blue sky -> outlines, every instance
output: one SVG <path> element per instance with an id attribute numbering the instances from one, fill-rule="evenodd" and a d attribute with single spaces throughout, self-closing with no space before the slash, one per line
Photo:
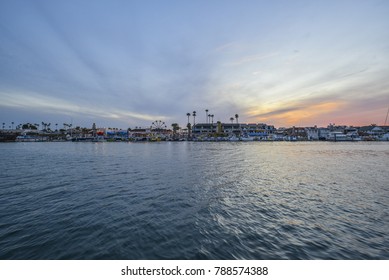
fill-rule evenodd
<path id="1" fill-rule="evenodd" d="M 233 1 L 114 1 L 39 1 L 1 0 L 0 5 L 0 122 L 19 124 L 29 122 L 72 123 L 90 127 L 93 122 L 100 126 L 122 127 L 149 126 L 153 120 L 163 120 L 169 125 L 176 122 L 185 127 L 188 112 L 197 111 L 196 122 L 205 122 L 205 108 L 215 116 L 214 121 L 229 122 L 230 117 L 238 113 L 240 122 L 264 122 L 278 126 L 303 125 L 325 125 L 332 123 L 359 125 L 374 123 L 383 124 L 389 104 L 389 1 L 251 1 L 247 0 Z"/>

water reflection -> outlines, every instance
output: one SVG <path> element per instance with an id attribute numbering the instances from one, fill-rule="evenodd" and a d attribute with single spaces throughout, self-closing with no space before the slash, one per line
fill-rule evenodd
<path id="1" fill-rule="evenodd" d="M 23 143 L 0 145 L 1 153 L 9 160 L 0 162 L 2 184 L 0 190 L 0 234 L 1 258 L 10 259 L 243 259 L 388 259 L 388 208 L 389 204 L 387 143 L 216 143 L 161 143 Z"/>

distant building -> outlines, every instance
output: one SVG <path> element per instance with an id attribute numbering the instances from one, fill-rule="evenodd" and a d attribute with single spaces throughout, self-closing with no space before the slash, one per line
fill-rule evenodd
<path id="1" fill-rule="evenodd" d="M 135 140 L 147 140 L 150 136 L 150 129 L 148 128 L 136 128 L 128 131 L 128 137 Z"/>
<path id="2" fill-rule="evenodd" d="M 319 134 L 319 128 L 318 130 L 317 126 L 313 126 L 315 127 L 307 127 L 305 128 L 307 137 L 307 140 L 318 140 L 320 139 Z"/>
<path id="3" fill-rule="evenodd" d="M 298 127 L 292 126 L 294 127 L 288 128 L 284 131 L 284 136 L 285 134 L 286 138 L 285 140 L 307 140 L 307 132 L 305 128 L 306 127 Z"/>
<path id="4" fill-rule="evenodd" d="M 209 134 L 214 133 L 217 131 L 217 123 L 212 123 L 214 124 L 208 123 L 197 123 L 199 124 L 195 124 L 195 125 L 192 129 L 194 134 L 197 135 Z"/>
<path id="5" fill-rule="evenodd" d="M 373 124 L 369 126 L 363 126 L 358 129 L 358 133 L 362 138 L 364 140 L 378 140 L 382 138 L 385 134 L 387 131 L 387 126 L 385 126 L 381 127 Z"/>
<path id="6" fill-rule="evenodd" d="M 222 134 L 231 136 L 233 135 L 238 136 L 263 137 L 267 137 L 274 133 L 276 130 L 273 125 L 269 125 L 261 123 L 251 123 L 247 124 L 241 123 L 197 123 L 192 129 L 194 136 L 200 136 L 200 135 L 204 136 L 213 134 L 217 133 L 218 134 Z"/>

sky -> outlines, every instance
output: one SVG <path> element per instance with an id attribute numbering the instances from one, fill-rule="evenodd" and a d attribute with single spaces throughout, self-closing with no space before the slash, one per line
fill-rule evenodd
<path id="1" fill-rule="evenodd" d="M 7 126 L 23 123 L 68 123 L 88 127 L 95 123 L 99 127 L 133 128 L 137 126 L 148 127 L 156 120 L 164 121 L 167 126 L 176 123 L 183 127 L 187 124 L 187 113 L 197 112 L 196 123 L 207 121 L 205 109 L 214 115 L 214 121 L 230 122 L 230 118 L 238 114 L 240 123 L 267 123 L 278 127 L 301 126 L 326 126 L 330 123 L 352 125 L 384 124 L 389 105 L 389 0 L 346 1 L 342 0 L 307 1 L 217 0 L 89 0 L 57 0 L 0 0 L 0 122 Z"/>

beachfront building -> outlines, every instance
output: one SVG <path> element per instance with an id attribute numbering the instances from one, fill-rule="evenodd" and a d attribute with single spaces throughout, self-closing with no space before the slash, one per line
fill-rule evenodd
<path id="1" fill-rule="evenodd" d="M 275 127 L 273 125 L 269 125 L 262 123 L 249 123 L 248 125 L 244 124 L 242 127 L 242 132 L 244 137 L 253 137 L 258 140 L 273 140 L 275 136 L 273 136 L 276 131 Z"/>
<path id="2" fill-rule="evenodd" d="M 167 140 L 171 138 L 173 133 L 172 130 L 163 128 L 164 129 L 157 129 L 150 127 L 151 128 L 146 128 L 136 127 L 136 128 L 128 130 L 128 137 L 130 140 L 139 141 L 156 141 Z"/>
<path id="3" fill-rule="evenodd" d="M 325 138 L 325 140 L 334 141 L 358 141 L 362 140 L 362 139 L 359 134 L 359 128 L 351 126 L 337 126 L 333 124 L 330 124 L 327 128 L 328 133 L 327 134 Z"/>
<path id="4" fill-rule="evenodd" d="M 101 129 L 99 129 L 96 134 L 98 135 L 96 136 L 103 135 L 108 139 L 106 140 L 119 141 L 124 141 L 128 140 L 128 130 L 124 130 L 115 128 L 112 128 L 104 131 Z"/>
<path id="5" fill-rule="evenodd" d="M 373 124 L 369 126 L 364 126 L 359 128 L 359 135 L 363 137 L 364 139 L 369 140 L 376 139 L 385 134 L 385 130 L 381 127 Z"/>
<path id="6" fill-rule="evenodd" d="M 210 135 L 217 132 L 217 123 L 197 123 L 193 128 L 193 134 L 196 135 Z"/>
<path id="7" fill-rule="evenodd" d="M 259 140 L 263 139 L 265 140 L 269 139 L 274 134 L 276 130 L 273 125 L 269 125 L 262 123 L 251 123 L 247 124 L 241 123 L 222 123 L 219 122 L 215 123 L 200 123 L 194 125 L 192 133 L 196 137 L 223 136 L 221 137 L 255 137 Z"/>
<path id="8" fill-rule="evenodd" d="M 379 137 L 378 140 L 383 141 L 389 141 L 389 133 L 388 132 L 384 134 Z"/>
<path id="9" fill-rule="evenodd" d="M 307 127 L 305 128 L 307 137 L 307 140 L 319 140 L 319 130 L 317 126 L 316 125 L 313 127 Z"/>
<path id="10" fill-rule="evenodd" d="M 294 141 L 299 140 L 299 141 L 308 139 L 307 134 L 306 128 L 304 127 L 298 127 L 292 126 L 294 127 L 288 128 L 284 131 L 285 139 L 285 140 Z"/>
<path id="11" fill-rule="evenodd" d="M 150 137 L 151 132 L 150 128 L 144 128 L 136 127 L 136 128 L 128 130 L 128 135 L 129 139 L 137 141 L 145 141 L 149 139 Z"/>
<path id="12" fill-rule="evenodd" d="M 221 125 L 222 133 L 226 134 L 230 136 L 234 136 L 238 137 L 242 135 L 242 126 L 244 126 L 243 124 L 235 123 L 222 123 Z"/>
<path id="13" fill-rule="evenodd" d="M 320 127 L 319 129 L 318 127 L 318 134 L 319 140 L 327 140 L 328 138 L 329 133 L 329 129 L 324 127 Z"/>

